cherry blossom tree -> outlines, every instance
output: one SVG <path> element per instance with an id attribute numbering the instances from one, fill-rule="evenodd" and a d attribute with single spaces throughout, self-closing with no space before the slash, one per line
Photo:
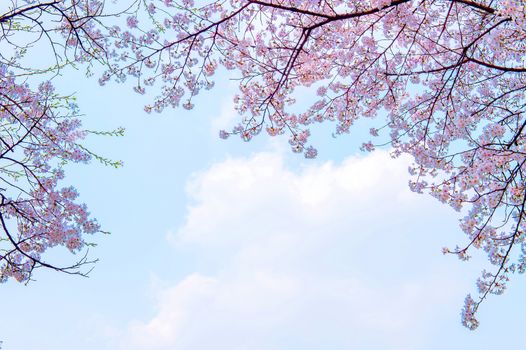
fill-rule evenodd
<path id="1" fill-rule="evenodd" d="M 380 126 L 371 130 L 371 141 L 365 142 L 362 149 L 370 151 L 382 144 L 391 146 L 393 158 L 406 153 L 413 157 L 410 186 L 413 191 L 429 193 L 440 201 L 466 213 L 460 225 L 467 237 L 466 244 L 442 251 L 466 260 L 473 249 L 486 251 L 493 268 L 478 279 L 479 298 L 468 296 L 462 314 L 462 323 L 471 329 L 477 328 L 476 311 L 489 294 L 502 294 L 512 273 L 526 271 L 525 214 L 525 152 L 526 26 L 526 9 L 523 1 L 501 0 L 309 0 L 273 0 L 161 1 L 147 0 L 144 4 L 147 14 L 136 13 L 127 17 L 127 28 L 114 28 L 110 39 L 114 47 L 124 50 L 125 54 L 113 55 L 113 64 L 100 79 L 101 85 L 114 78 L 121 80 L 128 76 L 135 80 L 135 92 L 161 91 L 144 110 L 159 112 L 168 107 L 192 108 L 196 94 L 214 86 L 213 75 L 221 67 L 235 71 L 239 80 L 239 92 L 234 103 L 242 121 L 230 131 L 220 131 L 222 139 L 236 134 L 246 141 L 263 131 L 272 136 L 287 134 L 292 150 L 311 158 L 318 152 L 309 142 L 309 129 L 323 122 L 334 123 L 336 134 L 347 134 L 357 118 L 376 118 Z M 294 105 L 299 93 L 305 94 L 305 87 L 310 87 L 312 104 L 301 111 Z"/>
<path id="2" fill-rule="evenodd" d="M 110 165 L 118 166 L 119 162 L 113 162 L 91 152 L 80 143 L 89 132 L 83 129 L 79 118 L 80 114 L 74 98 L 56 93 L 51 81 L 62 69 L 73 64 L 85 63 L 89 67 L 96 63 L 107 63 L 107 48 L 103 38 L 104 27 L 99 20 L 103 17 L 103 1 L 20 1 L 3 1 L 0 7 L 0 283 L 14 277 L 17 281 L 26 282 L 31 279 L 34 269 L 43 267 L 67 273 L 85 275 L 88 271 L 82 266 L 95 262 L 87 258 L 87 248 L 90 244 L 85 235 L 102 232 L 97 222 L 90 217 L 86 205 L 75 202 L 78 194 L 74 187 L 61 187 L 60 182 L 64 177 L 64 165 L 70 162 L 85 163 L 94 157 Z M 80 254 L 75 263 L 63 266 L 46 260 L 44 254 L 50 248 L 64 246 L 71 252 Z M 121 134 L 123 130 L 118 130 L 112 134 Z"/>

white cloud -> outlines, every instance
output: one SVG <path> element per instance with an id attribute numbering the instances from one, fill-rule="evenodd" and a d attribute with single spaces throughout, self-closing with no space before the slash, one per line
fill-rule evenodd
<path id="1" fill-rule="evenodd" d="M 391 160 L 387 153 L 377 152 L 362 158 L 349 158 L 341 164 L 306 165 L 300 172 L 288 169 L 279 155 L 264 153 L 248 158 L 226 160 L 195 176 L 187 188 L 193 204 L 189 206 L 185 223 L 177 232 L 166 235 L 177 250 L 191 251 L 202 262 L 201 267 L 174 286 L 160 289 L 156 312 L 150 320 L 134 322 L 121 337 L 123 349 L 252 349 L 332 349 L 366 348 L 419 349 L 426 334 L 422 324 L 439 323 L 445 305 L 460 306 L 461 297 L 468 284 L 455 272 L 451 272 L 440 252 L 441 245 L 446 243 L 440 235 L 445 229 L 456 230 L 456 222 L 449 209 L 425 197 L 411 193 L 407 186 L 407 159 Z"/>

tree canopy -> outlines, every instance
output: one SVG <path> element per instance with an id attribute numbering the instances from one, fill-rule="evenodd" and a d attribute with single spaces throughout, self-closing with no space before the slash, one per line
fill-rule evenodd
<path id="1" fill-rule="evenodd" d="M 473 249 L 484 249 L 494 267 L 489 271 L 484 270 L 477 284 L 480 294 L 478 298 L 467 296 L 462 314 L 463 324 L 473 330 L 478 324 L 474 314 L 488 294 L 502 294 L 512 273 L 526 271 L 525 217 L 526 185 L 523 174 L 525 160 L 525 80 L 526 8 L 522 1 L 448 0 L 293 1 L 274 0 L 172 1 L 138 0 L 114 17 L 104 13 L 101 0 L 40 2 L 16 1 L 0 19 L 2 43 L 12 45 L 16 54 L 1 61 L 3 131 L 1 135 L 4 183 L 0 212 L 3 218 L 15 218 L 19 221 L 16 238 L 4 224 L 5 234 L 13 248 L 2 253 L 3 279 L 13 276 L 25 281 L 45 247 L 62 244 L 74 251 L 83 245 L 82 234 L 96 231 L 100 228 L 86 217 L 84 207 L 73 204 L 74 189 L 55 191 L 56 181 L 63 175 L 53 164 L 64 160 L 87 161 L 91 154 L 76 142 L 84 135 L 75 119 L 76 111 L 71 105 L 51 104 L 56 98 L 48 82 L 31 92 L 28 86 L 17 82 L 26 70 L 17 63 L 30 44 L 13 44 L 12 39 L 28 32 L 52 46 L 56 61 L 52 71 L 70 63 L 103 64 L 105 71 L 98 79 L 101 84 L 132 79 L 136 93 L 154 95 L 144 111 L 160 112 L 169 107 L 192 108 L 197 94 L 214 86 L 214 73 L 219 69 L 232 70 L 240 85 L 234 102 L 241 121 L 230 130 L 219 131 L 222 138 L 238 134 L 245 142 L 264 131 L 270 136 L 287 135 L 293 151 L 312 159 L 318 152 L 309 142 L 310 130 L 323 122 L 333 123 L 336 135 L 346 134 L 358 118 L 377 118 L 382 126 L 370 130 L 372 140 L 364 142 L 363 149 L 369 152 L 380 146 L 389 146 L 394 158 L 406 153 L 413 157 L 411 190 L 428 193 L 466 215 L 459 225 L 468 238 L 467 244 L 442 250 L 466 261 Z M 299 111 L 295 101 L 307 86 L 311 103 Z M 13 175 L 28 181 L 26 187 L 14 187 L 6 180 Z M 24 229 L 28 222 L 44 223 L 37 231 Z M 10 155 L 15 147 L 21 150 L 19 161 Z"/>
<path id="2" fill-rule="evenodd" d="M 86 205 L 77 202 L 78 193 L 74 187 L 61 187 L 60 182 L 64 177 L 64 165 L 69 162 L 86 163 L 95 158 L 108 165 L 119 166 L 120 162 L 114 162 L 98 155 L 85 148 L 81 142 L 88 133 L 102 133 L 82 129 L 80 113 L 74 96 L 57 93 L 52 82 L 65 67 L 86 63 L 88 69 L 95 64 L 107 64 L 106 48 L 103 40 L 103 1 L 8 1 L 0 5 L 0 217 L 1 230 L 0 239 L 0 282 L 13 277 L 20 282 L 29 281 L 35 268 L 44 267 L 68 273 L 85 275 L 88 271 L 82 266 L 95 262 L 88 259 L 86 249 L 90 244 L 85 235 L 102 232 L 96 220 L 90 217 Z M 82 257 L 70 265 L 49 262 L 42 257 L 48 248 L 64 246 L 73 253 L 82 253 Z M 121 135 L 122 129 L 111 132 L 102 134 Z"/>

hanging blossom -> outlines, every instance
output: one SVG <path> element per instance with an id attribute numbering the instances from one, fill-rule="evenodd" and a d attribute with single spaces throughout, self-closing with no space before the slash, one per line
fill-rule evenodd
<path id="1" fill-rule="evenodd" d="M 346 134 L 358 118 L 376 118 L 379 127 L 371 128 L 371 137 L 382 141 L 366 141 L 362 149 L 371 151 L 383 143 L 391 144 L 393 157 L 408 153 L 413 157 L 411 189 L 417 192 L 427 192 L 442 202 L 467 213 L 460 225 L 467 238 L 467 244 L 442 250 L 467 261 L 473 248 L 485 251 L 494 269 L 483 273 L 477 284 L 480 292 L 478 299 L 468 298 L 462 315 L 464 324 L 473 330 L 478 325 L 475 316 L 480 303 L 490 294 L 502 294 L 511 273 L 526 271 L 525 217 L 526 185 L 524 176 L 526 156 L 525 124 L 526 58 L 525 6 L 522 1 L 452 0 L 341 1 L 337 0 L 308 1 L 244 0 L 195 2 L 149 1 L 145 2 L 151 18 L 138 24 L 132 21 L 126 30 L 115 32 L 107 41 L 128 52 L 115 58 L 113 65 L 101 78 L 102 84 L 113 77 L 132 76 L 138 93 L 147 93 L 149 85 L 160 87 L 160 93 L 144 110 L 160 112 L 167 107 L 192 108 L 194 96 L 213 85 L 213 76 L 220 67 L 235 71 L 239 78 L 239 92 L 234 100 L 241 122 L 230 131 L 220 131 L 221 139 L 237 133 L 246 142 L 264 130 L 271 136 L 289 135 L 292 150 L 311 158 L 318 153 L 309 143 L 310 129 L 319 123 L 328 122 L 335 125 L 335 135 Z M 310 86 L 312 92 L 311 105 L 300 112 L 294 104 L 299 89 Z"/>
<path id="2" fill-rule="evenodd" d="M 86 136 L 77 117 L 78 109 L 74 103 L 55 94 L 53 86 L 48 81 L 42 84 L 33 92 L 28 85 L 17 83 L 13 75 L 8 72 L 5 66 L 0 66 L 0 228 L 0 281 L 5 281 L 11 277 L 19 281 L 26 281 L 30 279 L 34 269 L 40 267 L 47 267 L 70 273 L 79 273 L 78 268 L 89 261 L 84 257 L 72 266 L 59 267 L 47 262 L 43 258 L 43 254 L 47 249 L 58 246 L 64 246 L 73 253 L 79 253 L 86 245 L 85 234 L 92 234 L 100 231 L 99 223 L 89 217 L 89 213 L 85 205 L 76 202 L 78 192 L 72 187 L 61 188 L 58 183 L 64 178 L 63 165 L 69 162 L 88 162 L 92 157 L 78 142 Z"/>
<path id="3" fill-rule="evenodd" d="M 72 274 L 85 274 L 84 265 L 94 262 L 87 259 L 88 235 L 101 231 L 98 222 L 89 216 L 88 208 L 77 201 L 79 195 L 74 187 L 61 187 L 60 183 L 64 176 L 63 166 L 67 163 L 88 163 L 93 157 L 106 164 L 116 166 L 121 164 L 96 155 L 80 144 L 88 132 L 83 130 L 79 117 L 80 113 L 73 97 L 58 95 L 49 79 L 61 78 L 56 74 L 69 65 L 87 64 L 88 70 L 95 64 L 109 65 L 109 58 L 117 54 L 117 48 L 108 46 L 106 33 L 118 30 L 113 26 L 106 26 L 101 19 L 117 18 L 104 12 L 104 1 L 94 0 L 59 0 L 42 2 L 38 1 L 10 1 L 0 12 L 0 43 L 2 47 L 0 58 L 0 283 L 12 278 L 25 283 L 29 281 L 35 269 L 44 267 Z M 45 253 L 50 249 L 63 246 L 72 253 L 81 255 L 73 265 L 47 261 Z M 38 64 L 26 58 L 37 54 L 33 50 L 38 47 Z M 117 135 L 123 134 L 120 129 L 115 132 L 93 132 L 98 134 Z M 133 25 L 134 21 L 130 19 L 128 24 Z"/>

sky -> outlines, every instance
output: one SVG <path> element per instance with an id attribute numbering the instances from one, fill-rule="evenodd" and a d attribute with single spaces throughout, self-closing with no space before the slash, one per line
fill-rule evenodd
<path id="1" fill-rule="evenodd" d="M 359 123 L 351 134 L 332 139 L 330 125 L 314 131 L 314 142 L 320 151 L 316 161 L 292 154 L 285 138 L 271 138 L 261 134 L 248 144 L 237 138 L 219 140 L 218 131 L 234 125 L 237 119 L 231 103 L 236 84 L 220 74 L 213 90 L 198 96 L 193 111 L 177 109 L 149 115 L 142 112 L 148 98 L 135 94 L 128 85 L 109 84 L 103 88 L 80 72 L 68 71 L 56 83 L 60 92 L 76 93 L 86 129 L 109 130 L 122 126 L 127 129 L 124 137 L 89 136 L 85 144 L 96 153 L 124 162 L 123 168 L 115 169 L 98 164 L 68 166 L 64 185 L 75 184 L 91 213 L 110 234 L 92 237 L 98 245 L 89 252 L 91 257 L 100 259 L 87 279 L 46 270 L 36 271 L 34 281 L 26 285 L 11 281 L 0 286 L 0 338 L 4 350 L 121 350 L 191 350 L 428 349 L 481 349 L 513 347 L 523 343 L 522 332 L 526 286 L 523 276 L 516 276 L 504 296 L 492 297 L 480 308 L 480 327 L 475 333 L 460 326 L 460 313 L 466 293 L 475 293 L 475 282 L 482 268 L 489 267 L 482 253 L 467 263 L 441 253 L 441 248 L 466 242 L 457 224 L 461 214 L 430 197 L 413 193 L 407 187 L 409 158 L 390 159 L 388 148 L 365 154 L 358 149 L 367 138 L 368 122 Z M 58 250 L 47 257 L 63 263 L 77 259 Z"/>

